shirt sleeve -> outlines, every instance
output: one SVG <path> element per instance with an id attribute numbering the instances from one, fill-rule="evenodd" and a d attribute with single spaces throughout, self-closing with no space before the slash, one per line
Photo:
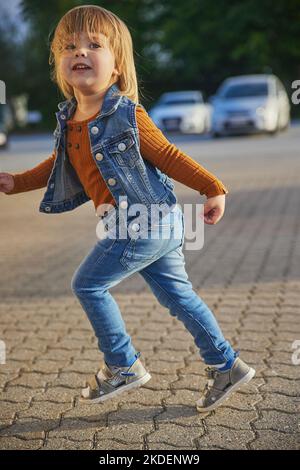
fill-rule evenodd
<path id="1" fill-rule="evenodd" d="M 33 190 L 41 188 L 46 186 L 52 170 L 54 164 L 55 158 L 55 152 L 53 152 L 52 156 L 47 159 L 39 164 L 35 167 L 22 173 L 13 174 L 14 182 L 15 185 L 13 190 L 4 194 L 10 195 Z"/>
<path id="2" fill-rule="evenodd" d="M 170 177 L 181 183 L 197 191 L 201 194 L 205 194 L 207 197 L 211 197 L 222 194 L 227 194 L 229 191 L 219 179 L 169 141 L 158 127 L 154 123 L 143 106 L 139 104 L 136 108 L 136 116 L 139 133 L 141 155 L 159 169 Z"/>

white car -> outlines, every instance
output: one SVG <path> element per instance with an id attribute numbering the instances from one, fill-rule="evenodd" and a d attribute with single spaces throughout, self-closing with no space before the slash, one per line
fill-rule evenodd
<path id="1" fill-rule="evenodd" d="M 9 143 L 9 137 L 8 135 L 13 126 L 13 123 L 12 114 L 8 105 L 6 104 L 0 104 L 0 149 L 3 149 L 7 147 Z"/>
<path id="2" fill-rule="evenodd" d="M 278 131 L 286 129 L 289 125 L 290 121 L 290 105 L 288 96 L 280 80 L 274 75 L 267 75 L 259 74 L 257 75 L 250 75 L 231 77 L 225 80 L 211 100 L 213 105 L 212 122 L 212 134 L 216 137 L 223 134 L 262 132 L 274 134 Z"/>
<path id="3" fill-rule="evenodd" d="M 176 131 L 184 133 L 204 133 L 209 131 L 210 128 L 212 105 L 204 103 L 203 96 L 201 92 L 197 90 L 192 90 L 190 91 L 184 91 L 168 92 L 163 94 L 155 105 L 149 110 L 149 114 L 154 123 L 163 131 Z"/>

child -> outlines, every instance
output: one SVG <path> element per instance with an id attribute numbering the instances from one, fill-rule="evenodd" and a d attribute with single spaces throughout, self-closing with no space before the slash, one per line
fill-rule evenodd
<path id="1" fill-rule="evenodd" d="M 204 206 L 204 222 L 215 225 L 223 215 L 227 190 L 220 180 L 170 143 L 152 121 L 143 106 L 138 103 L 138 91 L 131 36 L 125 24 L 112 12 L 97 6 L 79 6 L 68 11 L 57 25 L 51 46 L 50 63 L 54 64 L 53 77 L 67 99 L 58 105 L 55 147 L 52 156 L 34 168 L 21 174 L 0 173 L 0 191 L 10 195 L 47 186 L 39 211 L 46 213 L 59 213 L 72 210 L 89 200 L 93 201 L 97 215 L 102 219 L 104 234 L 85 258 L 73 276 L 71 287 L 90 320 L 104 358 L 102 366 L 82 390 L 81 400 L 87 403 L 98 403 L 146 383 L 151 377 L 140 360 L 140 353 L 135 351 L 125 327 L 119 308 L 108 290 L 137 271 L 143 276 L 160 303 L 182 322 L 191 334 L 207 367 L 208 382 L 202 396 L 197 402 L 197 409 L 201 412 L 215 409 L 235 390 L 254 376 L 255 371 L 243 362 L 223 335 L 213 314 L 193 290 L 184 267 L 185 262 L 182 250 L 184 239 L 184 219 L 173 190 L 174 185 L 169 176 L 207 196 Z M 125 224 L 129 236 L 111 236 L 112 228 L 124 228 L 124 212 L 128 207 L 128 215 Z M 161 211 L 163 216 L 160 221 L 151 218 L 153 206 Z M 138 204 L 139 218 L 129 213 Z"/>

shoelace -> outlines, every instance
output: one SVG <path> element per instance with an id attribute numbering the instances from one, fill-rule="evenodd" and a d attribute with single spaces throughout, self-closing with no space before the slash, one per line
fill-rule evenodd
<path id="1" fill-rule="evenodd" d="M 208 368 L 205 368 L 205 371 L 208 379 L 215 379 L 216 376 L 218 372 L 218 370 L 210 367 L 206 367 Z"/>
<path id="2" fill-rule="evenodd" d="M 120 371 L 121 367 L 119 368 L 118 368 L 115 366 L 111 367 L 107 366 L 114 375 L 118 374 L 122 376 L 136 376 L 137 374 L 133 372 L 124 371 Z M 141 352 L 137 352 L 135 356 L 137 360 L 141 355 Z M 127 367 L 130 368 L 131 366 Z"/>
<path id="3" fill-rule="evenodd" d="M 120 370 L 122 368 L 116 368 L 118 367 L 110 368 L 109 366 L 109 369 L 113 375 L 114 376 L 118 375 L 123 376 L 134 376 L 137 374 L 133 372 L 124 371 Z"/>

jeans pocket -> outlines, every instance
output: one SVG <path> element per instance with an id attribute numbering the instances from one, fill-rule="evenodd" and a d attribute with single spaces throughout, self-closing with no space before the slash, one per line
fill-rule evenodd
<path id="1" fill-rule="evenodd" d="M 107 235 L 108 236 L 106 236 L 98 241 L 96 245 L 99 252 L 99 258 L 103 256 L 102 255 L 109 253 L 112 249 L 118 240 L 117 238 L 113 238 Z"/>
<path id="2" fill-rule="evenodd" d="M 173 225 L 165 224 L 166 225 L 153 226 L 148 230 L 141 233 L 139 237 L 130 239 L 126 245 L 119 262 L 127 269 L 134 269 L 143 268 L 144 266 L 153 262 L 160 257 L 162 252 L 167 248 L 173 235 L 174 228 Z"/>

